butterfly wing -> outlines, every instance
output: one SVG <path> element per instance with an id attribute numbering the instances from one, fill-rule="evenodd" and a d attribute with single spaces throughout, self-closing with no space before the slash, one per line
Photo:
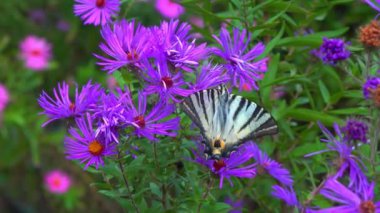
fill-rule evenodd
<path id="1" fill-rule="evenodd" d="M 262 136 L 267 135 L 276 134 L 278 131 L 278 126 L 273 118 L 266 110 L 255 103 L 241 96 L 231 94 L 227 95 L 226 93 L 225 97 L 222 97 L 220 103 L 220 107 L 218 108 L 219 114 L 218 118 L 221 124 L 221 138 L 225 139 L 227 150 L 234 146 L 237 146 L 251 138 L 258 138 Z"/>
<path id="2" fill-rule="evenodd" d="M 213 131 L 215 124 L 214 124 L 216 112 L 220 108 L 219 103 L 223 95 L 228 93 L 227 92 L 226 88 L 221 86 L 214 89 L 203 90 L 195 93 L 187 97 L 180 105 L 184 111 L 201 130 L 202 134 L 208 141 L 212 141 L 212 136 L 216 134 Z"/>

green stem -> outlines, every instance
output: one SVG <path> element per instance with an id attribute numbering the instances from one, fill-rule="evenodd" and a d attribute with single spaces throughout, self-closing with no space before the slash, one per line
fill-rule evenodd
<path id="1" fill-rule="evenodd" d="M 208 196 L 214 183 L 214 178 L 213 180 L 212 176 L 210 176 L 209 182 L 205 193 L 203 194 L 202 199 L 198 206 L 197 213 L 199 213 L 201 209 L 203 202 L 201 201 L 203 201 L 204 199 L 205 201 Z"/>

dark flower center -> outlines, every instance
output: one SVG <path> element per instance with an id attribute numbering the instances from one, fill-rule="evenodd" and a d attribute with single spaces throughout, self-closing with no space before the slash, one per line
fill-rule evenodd
<path id="1" fill-rule="evenodd" d="M 36 50 L 32 50 L 31 53 L 32 56 L 40 56 L 41 55 L 41 51 L 38 49 L 34 49 Z"/>
<path id="2" fill-rule="evenodd" d="M 127 57 L 127 59 L 131 61 L 132 60 L 137 60 L 139 58 L 138 54 L 134 51 L 132 52 L 128 52 L 126 53 Z"/>
<path id="3" fill-rule="evenodd" d="M 213 166 L 215 170 L 215 171 L 219 171 L 221 169 L 226 166 L 226 164 L 224 160 L 215 160 L 213 164 Z"/>
<path id="4" fill-rule="evenodd" d="M 69 108 L 70 110 L 74 112 L 75 111 L 75 107 L 76 107 L 74 103 L 70 103 Z"/>
<path id="5" fill-rule="evenodd" d="M 144 128 L 146 124 L 145 121 L 144 117 L 141 115 L 137 116 L 134 118 L 135 123 L 141 128 Z"/>
<path id="6" fill-rule="evenodd" d="M 173 78 L 166 76 L 168 77 L 163 77 L 161 80 L 164 87 L 167 89 L 172 87 L 174 83 L 172 79 Z"/>
<path id="7" fill-rule="evenodd" d="M 96 7 L 101 8 L 105 6 L 106 0 L 96 0 Z"/>
<path id="8" fill-rule="evenodd" d="M 104 149 L 103 145 L 99 142 L 99 141 L 95 140 L 91 142 L 90 142 L 88 146 L 88 149 L 91 154 L 95 156 L 97 156 L 101 155 Z"/>
<path id="9" fill-rule="evenodd" d="M 365 201 L 361 203 L 359 208 L 360 212 L 361 213 L 375 213 L 376 208 L 375 204 L 371 201 Z"/>

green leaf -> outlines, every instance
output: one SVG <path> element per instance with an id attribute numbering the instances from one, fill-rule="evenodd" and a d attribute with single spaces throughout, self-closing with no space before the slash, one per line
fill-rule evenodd
<path id="1" fill-rule="evenodd" d="M 330 94 L 327 88 L 323 82 L 324 81 L 319 80 L 318 83 L 320 91 L 322 95 L 322 97 L 325 103 L 328 104 L 330 103 Z"/>
<path id="2" fill-rule="evenodd" d="M 337 117 L 328 114 L 323 112 L 318 111 L 305 108 L 292 108 L 288 110 L 287 111 L 287 116 L 293 118 L 297 120 L 306 121 L 314 121 L 314 122 L 319 121 L 331 127 L 334 122 L 335 122 L 339 124 L 343 124 L 344 122 L 343 120 Z"/>

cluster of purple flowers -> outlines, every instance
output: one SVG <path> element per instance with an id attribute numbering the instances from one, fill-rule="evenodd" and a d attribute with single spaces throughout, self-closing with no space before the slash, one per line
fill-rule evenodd
<path id="1" fill-rule="evenodd" d="M 334 65 L 341 61 L 345 60 L 350 57 L 351 53 L 347 48 L 348 43 L 341 39 L 335 38 L 332 39 L 324 38 L 322 44 L 319 49 L 315 50 L 312 51 L 312 55 L 313 54 L 322 60 L 324 63 Z"/>
<path id="2" fill-rule="evenodd" d="M 265 47 L 261 42 L 251 49 L 247 48 L 251 41 L 250 36 L 246 37 L 246 31 L 233 30 L 233 41 L 225 27 L 221 31 L 220 37 L 213 35 L 222 48 L 209 48 L 206 43 L 198 43 L 190 32 L 191 26 L 186 23 L 181 23 L 177 20 L 165 21 L 158 26 L 146 27 L 134 21 L 123 20 L 102 26 L 101 33 L 104 41 L 99 46 L 104 54 L 94 54 L 103 70 L 112 73 L 118 70 L 125 69 L 141 81 L 137 90 L 130 91 L 128 87 L 120 88 L 116 86 L 111 90 L 106 90 L 96 83 L 89 82 L 80 89 L 77 85 L 71 97 L 70 86 L 64 82 L 60 84 L 53 91 L 53 97 L 43 91 L 38 101 L 49 119 L 44 125 L 59 119 L 67 119 L 75 121 L 76 125 L 72 125 L 69 130 L 71 136 L 65 139 L 66 154 L 69 159 L 78 160 L 86 164 L 85 168 L 91 165 L 97 166 L 104 164 L 104 157 L 116 154 L 121 138 L 142 137 L 154 142 L 158 141 L 159 136 L 175 137 L 179 126 L 179 117 L 174 115 L 175 105 L 185 97 L 194 92 L 230 83 L 231 87 L 242 88 L 242 84 L 258 90 L 256 81 L 262 78 L 267 69 L 267 58 L 256 60 L 263 52 Z M 267 156 L 257 151 L 256 155 L 248 154 L 238 157 L 238 163 L 233 156 L 227 160 L 227 168 L 236 168 L 241 160 L 256 158 L 257 164 L 253 166 L 255 170 L 248 170 L 246 174 L 240 175 L 252 177 L 262 160 L 262 168 L 271 168 L 269 173 L 282 180 L 287 184 L 291 183 L 291 179 L 282 179 L 281 175 L 289 176 L 289 172 L 273 169 L 281 166 L 269 160 Z M 113 1 L 102 1 L 76 0 L 80 4 L 96 4 L 104 3 L 104 8 Z M 228 178 L 236 173 L 229 173 L 229 169 L 223 168 L 219 173 L 224 177 Z M 217 57 L 223 59 L 222 64 L 213 64 Z M 253 145 L 248 148 L 250 152 L 259 149 Z M 126 133 L 125 128 L 133 128 L 132 133 Z"/>

